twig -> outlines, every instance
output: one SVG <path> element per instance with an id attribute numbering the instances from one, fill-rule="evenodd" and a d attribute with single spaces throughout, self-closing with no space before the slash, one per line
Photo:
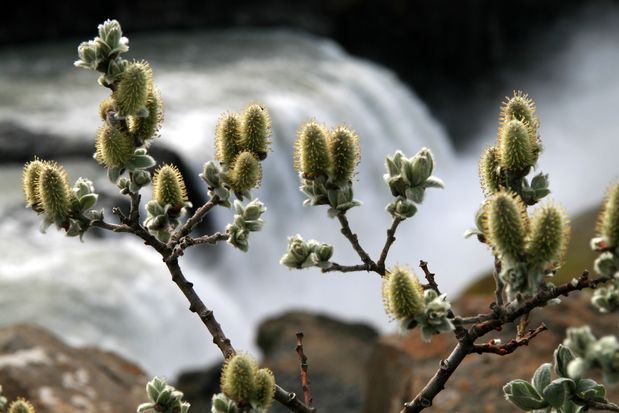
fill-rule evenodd
<path id="1" fill-rule="evenodd" d="M 475 347 L 474 341 L 490 332 L 516 320 L 520 317 L 531 312 L 535 308 L 544 306 L 550 300 L 562 296 L 566 296 L 575 291 L 579 291 L 588 288 L 594 288 L 612 279 L 608 276 L 601 276 L 593 280 L 588 278 L 588 272 L 584 271 L 575 282 L 570 282 L 554 287 L 543 289 L 531 298 L 525 301 L 519 306 L 512 309 L 506 309 L 501 315 L 494 312 L 487 315 L 490 319 L 474 325 L 461 337 L 447 360 L 442 361 L 439 368 L 434 375 L 412 401 L 406 403 L 400 413 L 417 413 L 432 405 L 432 401 L 437 394 L 444 389 L 446 383 L 464 359 Z"/>
<path id="2" fill-rule="evenodd" d="M 188 236 L 182 237 L 179 241 L 175 243 L 172 253 L 166 259 L 170 260 L 184 255 L 184 250 L 192 246 L 196 245 L 205 244 L 209 244 L 213 245 L 220 241 L 224 241 L 229 238 L 229 234 L 225 233 L 218 232 L 211 235 L 205 235 L 200 237 L 194 238 Z"/>
<path id="3" fill-rule="evenodd" d="M 378 262 L 376 263 L 378 271 L 382 277 L 385 275 L 385 262 L 390 249 L 392 245 L 396 240 L 395 235 L 398 225 L 404 220 L 401 218 L 394 218 L 391 227 L 387 231 L 387 238 L 379 258 Z"/>
<path id="4" fill-rule="evenodd" d="M 174 243 L 187 235 L 198 225 L 214 206 L 218 205 L 220 199 L 216 196 L 213 196 L 213 198 L 204 204 L 197 210 L 195 212 L 176 233 L 173 234 L 170 241 Z"/>
<path id="5" fill-rule="evenodd" d="M 311 392 L 310 379 L 309 380 L 307 357 L 304 353 L 303 344 L 303 338 L 304 336 L 302 332 L 296 332 L 297 344 L 295 348 L 299 358 L 300 362 L 300 376 L 304 397 L 305 404 L 313 411 L 317 411 L 313 407 L 313 400 Z"/>
<path id="6" fill-rule="evenodd" d="M 362 264 L 346 266 L 347 265 L 341 265 L 337 263 L 331 262 L 331 266 L 327 268 L 320 270 L 324 273 L 329 272 L 341 272 L 343 273 L 364 271 L 371 272 L 374 270 L 366 264 Z"/>
<path id="7" fill-rule="evenodd" d="M 419 267 L 423 270 L 424 274 L 425 277 L 428 282 L 428 287 L 434 290 L 440 295 L 441 293 L 439 289 L 438 285 L 435 280 L 435 273 L 430 272 L 428 268 L 428 264 L 425 260 L 420 260 Z"/>
<path id="8" fill-rule="evenodd" d="M 350 242 L 364 264 L 365 263 L 372 271 L 378 272 L 377 264 L 373 261 L 367 253 L 361 246 L 358 239 L 357 235 L 352 232 L 347 219 L 345 213 L 341 212 L 336 215 L 341 225 L 341 232 Z"/>
<path id="9" fill-rule="evenodd" d="M 528 345 L 529 341 L 542 332 L 547 330 L 547 328 L 543 322 L 540 326 L 533 330 L 529 330 L 529 331 L 512 339 L 503 345 L 494 344 L 493 340 L 487 343 L 481 344 L 475 344 L 470 352 L 479 354 L 486 353 L 491 353 L 503 356 L 512 353 L 519 347 Z"/>

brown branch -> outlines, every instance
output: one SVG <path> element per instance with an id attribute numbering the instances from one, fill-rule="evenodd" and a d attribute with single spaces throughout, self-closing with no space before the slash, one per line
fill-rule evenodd
<path id="1" fill-rule="evenodd" d="M 486 353 L 491 353 L 503 356 L 512 353 L 519 347 L 528 345 L 529 341 L 542 332 L 547 330 L 547 327 L 543 323 L 535 329 L 527 331 L 527 332 L 509 341 L 503 345 L 497 345 L 491 340 L 490 342 L 482 344 L 475 344 L 471 350 L 471 353 L 475 353 L 479 354 Z"/>
<path id="2" fill-rule="evenodd" d="M 404 220 L 401 218 L 397 218 L 397 217 L 393 219 L 391 227 L 387 231 L 387 236 L 386 241 L 380 255 L 378 262 L 376 263 L 378 271 L 381 276 L 385 276 L 385 262 L 387 258 L 390 249 L 392 245 L 396 240 L 395 235 L 398 225 Z"/>
<path id="3" fill-rule="evenodd" d="M 195 212 L 184 224 L 183 226 L 172 235 L 170 242 L 174 243 L 189 234 L 203 219 L 209 212 L 212 208 L 219 204 L 219 197 L 213 195 L 213 198 L 204 204 L 198 209 Z"/>
<path id="4" fill-rule="evenodd" d="M 434 375 L 412 401 L 406 403 L 400 413 L 417 413 L 431 406 L 434 399 L 439 392 L 443 390 L 450 377 L 467 355 L 473 351 L 475 347 L 474 341 L 491 331 L 499 329 L 505 324 L 512 323 L 522 316 L 529 313 L 535 308 L 542 307 L 550 300 L 562 296 L 566 296 L 575 291 L 579 291 L 588 288 L 594 288 L 612 279 L 608 276 L 601 276 L 593 280 L 588 278 L 588 272 L 584 271 L 575 282 L 570 282 L 554 287 L 549 287 L 540 291 L 533 297 L 525 301 L 515 308 L 507 309 L 501 313 L 493 312 L 487 315 L 490 319 L 474 325 L 461 337 L 447 360 L 442 361 L 438 369 Z"/>
<path id="5" fill-rule="evenodd" d="M 585 405 L 590 409 L 594 410 L 605 411 L 619 412 L 619 405 L 607 401 L 601 402 L 591 400 L 587 400 L 578 398 L 579 402 Z"/>
<path id="6" fill-rule="evenodd" d="M 315 408 L 312 407 L 313 401 L 311 390 L 310 381 L 308 372 L 308 368 L 307 357 L 304 353 L 303 344 L 303 338 L 304 336 L 302 332 L 296 332 L 297 344 L 295 348 L 299 358 L 300 362 L 300 376 L 304 397 L 305 404 L 311 409 L 315 412 Z"/>
<path id="7" fill-rule="evenodd" d="M 346 266 L 347 265 L 341 265 L 337 263 L 331 262 L 331 266 L 327 268 L 320 270 L 324 273 L 329 272 L 341 272 L 343 273 L 364 271 L 371 272 L 374 270 L 366 264 L 362 264 Z"/>
<path id="8" fill-rule="evenodd" d="M 174 246 L 173 251 L 167 259 L 173 259 L 184 255 L 184 250 L 192 246 L 196 245 L 205 244 L 209 244 L 213 245 L 220 241 L 228 240 L 230 234 L 218 232 L 211 235 L 205 235 L 200 237 L 194 238 L 186 236 L 177 241 Z"/>
<path id="9" fill-rule="evenodd" d="M 348 221 L 346 216 L 344 212 L 341 212 L 336 215 L 341 225 L 341 232 L 350 242 L 354 249 L 357 253 L 361 259 L 364 264 L 369 267 L 373 271 L 378 272 L 377 264 L 373 261 L 367 253 L 362 247 L 359 242 L 357 235 L 353 233 L 351 229 Z"/>
<path id="10" fill-rule="evenodd" d="M 420 260 L 419 267 L 423 270 L 425 278 L 426 278 L 427 282 L 428 282 L 427 287 L 432 289 L 434 290 L 440 295 L 441 293 L 439 289 L 438 285 L 435 280 L 435 273 L 430 272 L 428 267 L 428 263 L 424 260 Z"/>

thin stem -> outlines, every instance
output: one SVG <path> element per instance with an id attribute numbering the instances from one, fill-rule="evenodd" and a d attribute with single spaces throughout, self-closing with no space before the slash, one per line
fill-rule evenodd
<path id="1" fill-rule="evenodd" d="M 396 241 L 395 234 L 399 225 L 403 220 L 402 218 L 397 218 L 397 217 L 393 219 L 391 227 L 387 231 L 387 236 L 386 241 L 381 253 L 378 261 L 376 264 L 379 272 L 381 276 L 385 276 L 385 263 L 390 249 L 392 245 Z"/>
<path id="2" fill-rule="evenodd" d="M 187 235 L 198 225 L 214 206 L 218 205 L 219 199 L 216 195 L 213 198 L 201 206 L 184 224 L 177 232 L 173 234 L 171 238 L 171 242 L 173 243 L 179 240 Z"/>
<path id="3" fill-rule="evenodd" d="M 207 244 L 213 245 L 220 241 L 228 240 L 230 234 L 219 232 L 209 235 L 205 235 L 200 237 L 194 238 L 187 236 L 185 236 L 178 241 L 174 246 L 173 251 L 167 259 L 173 259 L 178 257 L 184 255 L 184 250 L 194 245 Z"/>
<path id="4" fill-rule="evenodd" d="M 304 395 L 304 400 L 306 405 L 311 409 L 315 410 L 312 405 L 313 401 L 309 376 L 308 371 L 308 366 L 307 357 L 304 352 L 303 345 L 303 338 L 304 336 L 302 332 L 296 332 L 297 344 L 295 348 L 298 355 L 300 362 L 300 375 L 302 387 Z"/>
<path id="5" fill-rule="evenodd" d="M 579 402 L 585 404 L 589 409 L 602 411 L 606 411 L 619 412 L 619 405 L 607 401 L 603 402 L 599 402 L 591 400 L 585 400 L 578 398 Z"/>
<path id="6" fill-rule="evenodd" d="M 475 344 L 470 352 L 479 354 L 486 353 L 491 353 L 503 356 L 512 353 L 519 347 L 528 345 L 529 341 L 544 331 L 548 329 L 543 322 L 540 326 L 533 330 L 529 330 L 529 331 L 512 339 L 503 345 L 496 345 L 492 339 L 489 343 L 479 344 Z"/>
<path id="7" fill-rule="evenodd" d="M 350 242 L 354 249 L 357 253 L 363 262 L 374 271 L 378 272 L 377 269 L 377 265 L 370 257 L 360 244 L 357 235 L 352 232 L 347 218 L 345 213 L 339 213 L 336 215 L 341 225 L 341 232 Z"/>
<path id="8" fill-rule="evenodd" d="M 365 271 L 370 272 L 374 270 L 366 264 L 350 265 L 351 266 L 342 265 L 332 262 L 330 267 L 320 270 L 324 273 L 329 272 L 343 272 L 341 273 L 354 272 Z"/>

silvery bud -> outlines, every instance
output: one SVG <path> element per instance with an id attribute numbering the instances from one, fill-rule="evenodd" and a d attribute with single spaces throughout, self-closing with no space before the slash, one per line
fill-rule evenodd
<path id="1" fill-rule="evenodd" d="M 395 201 L 387 205 L 386 210 L 395 218 L 405 219 L 414 216 L 417 211 L 417 208 L 413 202 L 405 198 L 397 197 Z"/>
<path id="2" fill-rule="evenodd" d="M 412 175 L 409 179 L 410 183 L 414 186 L 421 185 L 431 175 L 433 170 L 434 164 L 433 156 L 429 149 L 424 147 L 411 159 Z"/>
<path id="3" fill-rule="evenodd" d="M 310 267 L 314 265 L 314 261 L 311 256 L 312 250 L 299 234 L 288 238 L 288 248 L 286 253 L 280 260 L 280 264 L 292 268 L 300 269 Z"/>
<path id="4" fill-rule="evenodd" d="M 94 41 L 90 41 L 86 42 L 82 42 L 78 47 L 78 54 L 79 60 L 74 62 L 74 66 L 94 70 L 96 69 L 100 61 L 100 58 L 98 50 L 97 45 Z"/>

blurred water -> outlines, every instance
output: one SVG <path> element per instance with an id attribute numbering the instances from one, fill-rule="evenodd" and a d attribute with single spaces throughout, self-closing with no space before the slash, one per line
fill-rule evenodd
<path id="1" fill-rule="evenodd" d="M 361 137 L 362 157 L 354 193 L 365 205 L 350 211 L 349 218 L 364 247 L 374 256 L 380 252 L 390 220 L 383 207 L 391 198 L 383 182 L 384 156 L 399 148 L 411 155 L 424 145 L 432 149 L 437 159 L 436 174 L 446 181 L 446 190 L 430 190 L 416 217 L 401 226 L 389 262 L 415 266 L 420 259 L 428 260 L 445 292 L 452 296 L 493 262 L 484 246 L 461 237 L 481 199 L 476 164 L 480 147 L 493 142 L 497 123 L 494 113 L 487 114 L 487 132 L 464 153 L 454 154 L 440 125 L 430 117 L 423 103 L 383 67 L 350 57 L 330 41 L 285 31 L 258 32 L 233 31 L 205 34 L 150 36 L 131 36 L 131 57 L 149 59 L 165 101 L 166 120 L 159 143 L 178 151 L 197 174 L 213 153 L 213 134 L 218 115 L 256 101 L 265 104 L 273 117 L 273 151 L 265 162 L 263 186 L 253 193 L 268 205 L 265 230 L 252 234 L 250 250 L 246 255 L 223 244 L 212 248 L 222 257 L 214 265 L 198 246 L 182 261 L 187 274 L 237 347 L 252 350 L 254 329 L 260 319 L 290 307 L 327 311 L 347 319 L 368 321 L 382 330 L 394 329 L 383 313 L 379 277 L 367 273 L 321 275 L 317 270 L 289 271 L 277 264 L 286 247 L 286 237 L 297 233 L 337 245 L 334 260 L 349 265 L 359 261 L 323 208 L 304 208 L 292 164 L 292 147 L 299 124 L 314 117 L 330 126 L 343 123 L 354 127 Z M 77 343 L 95 343 L 130 356 L 155 374 L 171 374 L 180 369 L 220 358 L 204 330 L 166 274 L 159 258 L 137 241 L 125 237 L 90 238 L 83 244 L 50 231 L 44 236 L 37 233 L 34 215 L 21 209 L 18 168 L 3 168 L 1 209 L 6 212 L 0 224 L 0 241 L 6 256 L 0 263 L 0 324 L 35 320 Z M 574 213 L 598 202 L 604 187 L 617 172 L 618 127 L 612 115 L 619 101 L 619 73 L 608 69 L 619 62 L 616 45 L 619 25 L 608 24 L 572 31 L 572 41 L 537 65 L 538 71 L 504 73 L 507 83 L 529 91 L 538 103 L 546 152 L 541 159 L 541 170 L 551 173 L 553 196 Z M 71 68 L 76 45 L 67 43 L 0 53 L 0 120 L 16 119 L 34 129 L 44 129 L 74 139 L 90 139 L 99 123 L 96 108 L 107 92 L 96 85 L 96 74 Z M 100 176 L 104 173 L 91 163 L 71 165 L 70 176 Z M 217 229 L 223 229 L 233 213 L 219 208 L 214 214 Z"/>

